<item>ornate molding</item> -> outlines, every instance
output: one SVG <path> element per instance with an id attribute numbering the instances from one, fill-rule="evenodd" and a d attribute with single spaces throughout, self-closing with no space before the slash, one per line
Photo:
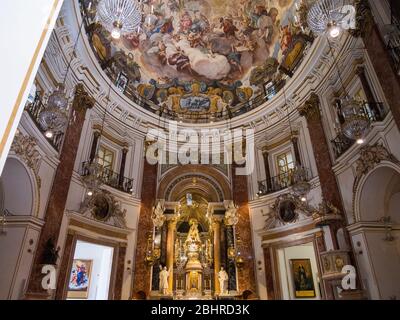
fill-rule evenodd
<path id="1" fill-rule="evenodd" d="M 399 162 L 394 155 L 392 155 L 381 143 L 376 143 L 374 146 L 368 145 L 360 149 L 360 156 L 356 163 L 356 181 L 360 181 L 361 177 L 374 169 L 376 165 L 377 165 L 383 161 L 389 161 L 398 164 Z"/>
<path id="2" fill-rule="evenodd" d="M 320 117 L 320 112 L 319 108 L 320 100 L 317 94 L 313 93 L 312 93 L 310 97 L 304 104 L 304 105 L 299 107 L 298 110 L 300 115 L 304 117 L 308 120 L 319 119 Z"/>
<path id="3" fill-rule="evenodd" d="M 78 112 L 85 111 L 94 107 L 95 103 L 95 99 L 89 96 L 84 87 L 83 84 L 78 84 L 75 89 L 75 94 L 73 104 L 73 109 Z"/>
<path id="4" fill-rule="evenodd" d="M 314 209 L 302 201 L 297 197 L 291 194 L 285 194 L 278 197 L 275 202 L 270 208 L 270 212 L 267 216 L 264 228 L 265 230 L 269 230 L 284 226 L 291 224 L 294 224 L 302 220 L 306 220 L 312 216 Z M 292 208 L 292 213 L 287 211 Z M 289 204 L 293 204 L 293 206 Z"/>
<path id="5" fill-rule="evenodd" d="M 26 164 L 33 172 L 38 186 L 39 191 L 41 187 L 41 181 L 40 177 L 38 173 L 39 169 L 39 164 L 41 159 L 41 155 L 37 149 L 37 139 L 33 137 L 29 136 L 24 136 L 18 129 L 16 134 L 11 147 L 11 151 L 15 153 L 20 160 Z"/>
<path id="6" fill-rule="evenodd" d="M 85 201 L 81 204 L 80 213 L 84 216 L 93 220 L 117 227 L 125 229 L 127 228 L 126 221 L 126 209 L 121 210 L 120 206 L 120 202 L 108 191 L 104 190 L 100 190 L 90 197 L 86 197 Z"/>

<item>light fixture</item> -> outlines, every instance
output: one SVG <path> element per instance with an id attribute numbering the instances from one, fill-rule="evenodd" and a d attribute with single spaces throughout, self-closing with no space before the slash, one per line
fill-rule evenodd
<path id="1" fill-rule="evenodd" d="M 341 33 L 341 29 L 335 22 L 331 22 L 328 28 L 328 33 L 331 38 L 337 38 Z"/>
<path id="2" fill-rule="evenodd" d="M 309 193 L 311 189 L 311 185 L 308 181 L 308 176 L 307 171 L 304 167 L 299 164 L 297 164 L 293 170 L 293 180 L 292 189 L 294 193 L 302 199 Z M 301 200 L 304 202 L 306 201 Z"/>
<path id="3" fill-rule="evenodd" d="M 98 5 L 97 10 L 97 17 L 101 25 L 109 32 L 114 39 L 118 39 L 122 36 L 135 32 L 140 26 L 142 20 L 141 3 L 137 0 L 101 0 Z"/>
<path id="4" fill-rule="evenodd" d="M 307 21 L 308 25 L 315 35 L 321 35 L 326 33 L 333 38 L 339 37 L 341 30 L 341 25 L 343 24 L 346 14 L 341 12 L 344 6 L 349 3 L 349 0 L 321 0 L 315 2 L 310 8 L 307 15 Z"/>
<path id="5" fill-rule="evenodd" d="M 69 114 L 68 107 L 69 102 L 65 92 L 65 86 L 69 70 L 70 70 L 72 62 L 75 56 L 75 52 L 77 47 L 78 41 L 82 32 L 83 25 L 85 20 L 83 20 L 79 28 L 79 32 L 75 41 L 74 47 L 69 61 L 66 70 L 64 77 L 63 82 L 57 86 L 57 88 L 49 97 L 45 108 L 40 112 L 39 117 L 39 123 L 42 128 L 45 132 L 45 136 L 49 139 L 53 138 L 56 133 L 64 132 L 67 126 Z"/>
<path id="6" fill-rule="evenodd" d="M 93 191 L 89 190 L 87 193 L 88 196 L 91 197 L 93 196 Z"/>
<path id="7" fill-rule="evenodd" d="M 53 137 L 55 133 L 62 132 L 64 131 L 67 125 L 68 121 L 68 101 L 65 96 L 65 88 L 63 84 L 59 84 L 58 88 L 49 96 L 46 107 L 39 115 L 39 123 L 43 130 L 45 130 L 45 136 L 49 139 Z"/>
<path id="8" fill-rule="evenodd" d="M 345 120 L 342 126 L 342 131 L 345 136 L 350 139 L 357 141 L 358 144 L 364 144 L 364 138 L 368 131 L 370 127 L 370 123 L 369 119 L 365 116 L 364 112 L 363 107 L 360 102 L 359 102 L 354 99 L 347 98 L 342 101 L 342 113 Z"/>
<path id="9" fill-rule="evenodd" d="M 45 137 L 49 139 L 52 139 L 54 135 L 53 131 L 51 130 L 47 130 L 45 133 Z"/>
<path id="10" fill-rule="evenodd" d="M 304 202 L 308 201 L 307 200 L 307 198 L 305 197 L 301 197 L 301 201 Z"/>

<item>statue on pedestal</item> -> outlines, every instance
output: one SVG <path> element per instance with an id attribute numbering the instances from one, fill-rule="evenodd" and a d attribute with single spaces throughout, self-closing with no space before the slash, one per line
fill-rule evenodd
<path id="1" fill-rule="evenodd" d="M 218 278 L 220 285 L 220 294 L 223 295 L 223 294 L 227 294 L 227 287 L 226 285 L 229 279 L 229 277 L 227 273 L 222 266 L 221 269 L 218 274 Z"/>
<path id="2" fill-rule="evenodd" d="M 161 272 L 160 270 L 159 277 L 159 287 L 160 291 L 163 295 L 167 295 L 169 290 L 169 281 L 168 281 L 170 274 L 170 272 L 165 266 L 162 270 L 160 265 Z"/>

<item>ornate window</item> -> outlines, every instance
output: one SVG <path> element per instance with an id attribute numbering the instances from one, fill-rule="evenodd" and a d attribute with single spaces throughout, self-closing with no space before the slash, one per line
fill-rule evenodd
<path id="1" fill-rule="evenodd" d="M 277 181 L 280 185 L 281 189 L 289 186 L 291 182 L 292 174 L 292 172 L 295 166 L 293 159 L 293 156 L 291 152 L 288 152 L 278 155 L 277 159 L 278 175 Z"/>
<path id="2" fill-rule="evenodd" d="M 114 152 L 110 150 L 103 146 L 100 146 L 98 154 L 98 162 L 103 168 L 104 169 L 112 171 L 113 170 L 114 158 Z"/>

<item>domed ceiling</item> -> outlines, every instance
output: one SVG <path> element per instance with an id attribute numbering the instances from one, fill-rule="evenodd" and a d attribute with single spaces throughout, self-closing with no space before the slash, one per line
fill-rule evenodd
<path id="1" fill-rule="evenodd" d="M 303 30 L 297 17 L 299 13 L 294 0 L 143 0 L 143 23 L 139 30 L 116 41 L 96 20 L 96 7 L 99 1 L 81 0 L 81 8 L 85 18 L 86 30 L 91 44 L 102 67 L 121 91 L 142 107 L 168 118 L 194 122 L 216 121 L 230 118 L 248 111 L 258 106 L 274 95 L 283 85 L 286 77 L 291 75 L 303 57 L 304 50 L 312 40 Z"/>

